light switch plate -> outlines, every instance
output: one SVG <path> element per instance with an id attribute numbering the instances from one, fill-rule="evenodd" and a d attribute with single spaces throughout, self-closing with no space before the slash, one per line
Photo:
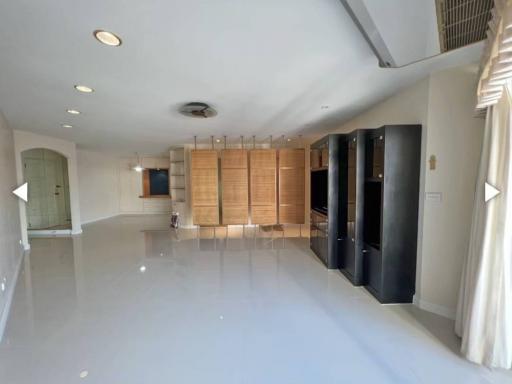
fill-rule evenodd
<path id="1" fill-rule="evenodd" d="M 437 202 L 441 202 L 442 200 L 442 193 L 440 192 L 427 192 L 426 195 L 426 201 Z"/>

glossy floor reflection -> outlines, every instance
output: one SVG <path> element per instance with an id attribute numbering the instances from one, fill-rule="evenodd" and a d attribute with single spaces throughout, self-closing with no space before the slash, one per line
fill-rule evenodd
<path id="1" fill-rule="evenodd" d="M 309 250 L 307 239 L 282 237 L 263 232 L 240 233 L 240 229 L 218 234 L 181 230 L 176 233 L 167 229 L 167 219 L 156 216 L 115 218 L 86 226 L 82 236 L 72 238 L 34 239 L 17 286 L 5 337 L 0 346 L 0 382 L 4 384 L 37 383 L 181 383 L 280 383 L 512 383 L 510 372 L 488 370 L 469 363 L 457 355 L 458 340 L 453 334 L 451 321 L 407 306 L 381 306 L 362 289 L 352 287 L 340 273 L 326 270 Z"/>

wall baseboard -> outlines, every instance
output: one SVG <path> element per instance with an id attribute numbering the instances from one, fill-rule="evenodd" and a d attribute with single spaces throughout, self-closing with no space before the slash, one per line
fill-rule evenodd
<path id="1" fill-rule="evenodd" d="M 123 211 L 125 212 L 120 212 L 119 215 L 124 216 L 142 216 L 165 215 L 170 217 L 171 213 L 169 212 L 146 212 L 136 211 L 132 212 L 128 211 Z"/>
<path id="2" fill-rule="evenodd" d="M 25 256 L 24 252 L 21 252 L 21 254 L 18 258 L 17 265 L 16 265 L 13 279 L 7 288 L 6 295 L 6 299 L 5 306 L 1 314 L 0 319 L 0 341 L 2 341 L 5 331 L 7 324 L 8 319 L 11 308 L 15 290 L 21 270 L 21 266 Z"/>
<path id="3" fill-rule="evenodd" d="M 456 310 L 452 308 L 447 307 L 436 304 L 423 300 L 414 294 L 413 300 L 413 304 L 414 304 L 421 309 L 450 319 L 455 321 L 456 314 Z"/>
<path id="4" fill-rule="evenodd" d="M 85 225 L 108 219 L 116 217 L 122 214 L 120 213 L 115 213 L 115 214 L 104 216 L 97 218 L 89 220 L 83 221 L 82 220 L 81 225 Z"/>
<path id="5" fill-rule="evenodd" d="M 62 236 L 68 236 L 72 234 L 72 230 L 28 230 L 28 233 L 27 231 L 29 237 L 43 237 Z"/>
<path id="6" fill-rule="evenodd" d="M 120 212 L 118 213 L 101 217 L 90 220 L 84 221 L 80 224 L 82 225 L 86 225 L 113 218 L 115 217 L 124 216 L 149 216 L 162 215 L 169 216 L 170 218 L 170 213 L 165 213 L 157 212 L 153 213 L 149 212 Z"/>

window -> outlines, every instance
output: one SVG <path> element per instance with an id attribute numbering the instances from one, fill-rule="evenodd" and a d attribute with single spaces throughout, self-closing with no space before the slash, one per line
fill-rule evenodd
<path id="1" fill-rule="evenodd" d="M 145 169 L 143 173 L 143 197 L 161 196 L 161 197 L 169 195 L 169 169 Z"/>

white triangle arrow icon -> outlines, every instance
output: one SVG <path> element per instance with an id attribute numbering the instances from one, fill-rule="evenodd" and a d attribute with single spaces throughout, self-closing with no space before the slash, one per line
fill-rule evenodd
<path id="1" fill-rule="evenodd" d="M 490 184 L 486 182 L 485 185 L 485 190 L 484 195 L 485 202 L 487 202 L 489 201 L 501 193 L 501 191 L 500 191 Z"/>
<path id="2" fill-rule="evenodd" d="M 28 184 L 26 181 L 25 183 L 13 191 L 12 190 L 13 194 L 14 194 L 26 202 L 28 201 L 28 196 L 27 198 L 28 192 Z"/>

